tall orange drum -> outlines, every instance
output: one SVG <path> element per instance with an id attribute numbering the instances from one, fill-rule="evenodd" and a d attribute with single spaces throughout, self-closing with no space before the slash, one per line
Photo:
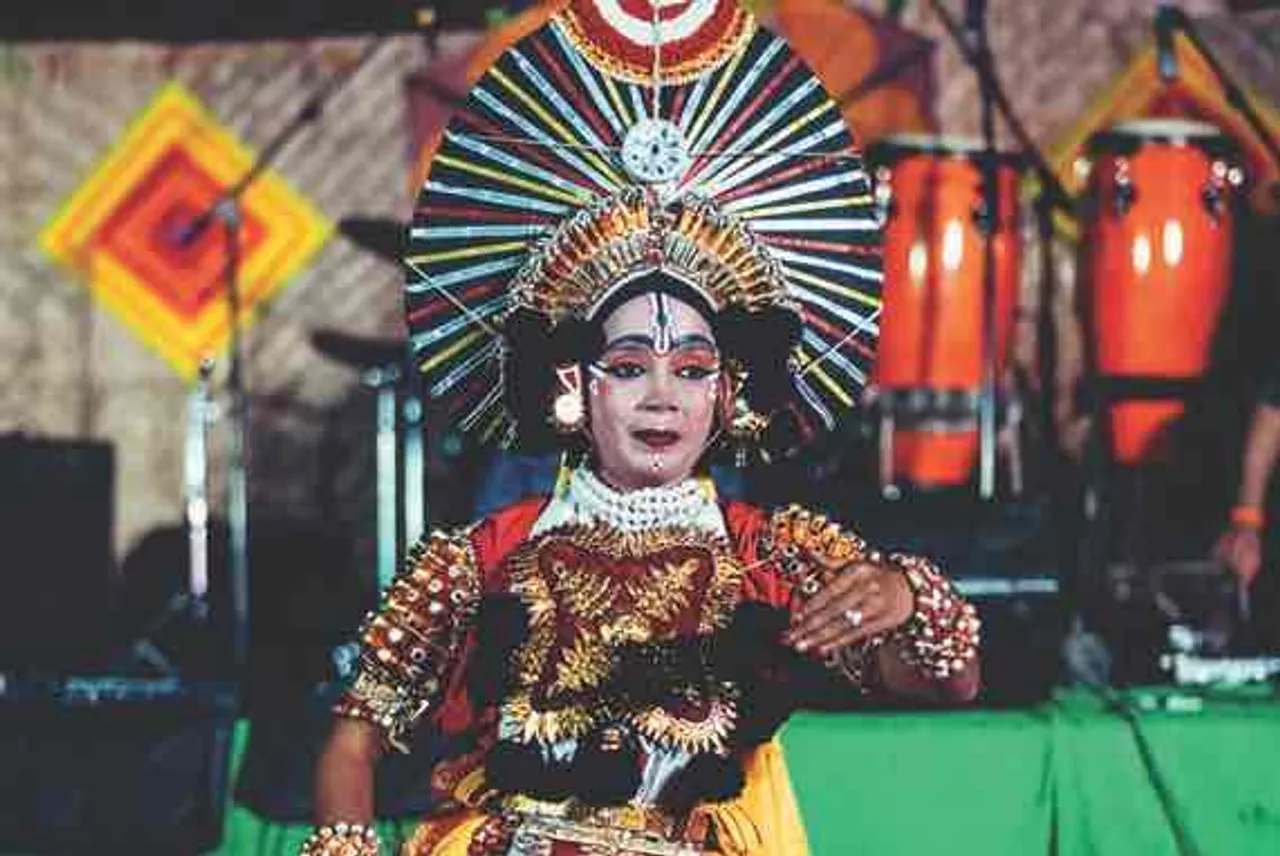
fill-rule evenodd
<path id="1" fill-rule="evenodd" d="M 892 482 L 900 478 L 922 487 L 955 486 L 970 479 L 978 451 L 977 404 L 983 373 L 984 230 L 991 227 L 983 207 L 979 141 L 902 134 L 885 139 L 867 152 L 876 180 L 876 192 L 884 218 L 884 304 L 874 381 L 882 412 L 894 414 L 891 456 Z M 996 295 L 996 376 L 1004 364 L 1018 289 L 1021 249 L 1017 194 L 1022 168 L 1017 155 L 997 154 L 997 189 L 1000 220 L 993 230 Z"/>
<path id="2" fill-rule="evenodd" d="M 1112 455 L 1119 463 L 1134 464 L 1145 458 L 1163 432 L 1184 412 L 1183 402 L 1159 394 L 1159 385 L 1196 380 L 1204 371 L 1223 302 L 1229 290 L 1234 237 L 1232 196 L 1244 177 L 1232 160 L 1234 147 L 1218 129 L 1205 123 L 1163 119 L 1144 119 L 1121 123 L 1092 137 L 1089 144 L 1089 213 L 1081 246 L 1080 272 L 1087 299 L 1096 371 L 1104 381 L 1111 381 L 1115 398 L 1129 398 L 1117 382 L 1128 382 L 1134 399 L 1112 404 L 1109 414 Z"/>

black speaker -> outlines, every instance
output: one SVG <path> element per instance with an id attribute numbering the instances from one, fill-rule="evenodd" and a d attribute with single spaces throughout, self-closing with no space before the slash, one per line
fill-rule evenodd
<path id="1" fill-rule="evenodd" d="M 976 608 L 982 625 L 981 633 L 982 683 L 978 703 L 996 707 L 1028 705 L 1048 700 L 1062 675 L 1061 648 L 1066 628 L 1066 615 L 1057 577 L 1021 574 L 1004 576 L 968 576 L 955 579 L 954 584 Z"/>
<path id="2" fill-rule="evenodd" d="M 350 539 L 339 525 L 271 518 L 251 521 L 249 567 L 249 681 L 251 692 L 278 687 L 307 687 L 330 678 L 332 650 L 350 637 L 365 612 L 376 604 L 371 581 L 353 566 Z M 114 648 L 110 672 L 153 675 L 160 666 L 193 680 L 226 680 L 236 675 L 232 655 L 235 616 L 228 567 L 228 532 L 224 521 L 214 518 L 208 526 L 209 576 L 204 615 L 193 615 L 184 596 L 190 589 L 190 547 L 188 530 L 182 524 L 158 527 L 139 540 L 124 560 L 113 623 Z"/>
<path id="3" fill-rule="evenodd" d="M 54 684 L 10 683 L 0 691 L 0 851 L 39 854 L 119 853 L 169 855 L 199 853 L 217 846 L 221 839 L 225 813 L 231 734 L 238 706 L 236 695 L 227 685 L 186 685 L 173 681 L 133 681 L 117 679 L 70 679 Z"/>
<path id="4" fill-rule="evenodd" d="M 95 667 L 94 658 L 101 654 L 107 629 L 112 581 L 112 503 L 114 476 L 113 448 L 108 444 L 6 435 L 0 438 L 0 554 L 5 558 L 0 568 L 0 672 L 69 674 Z"/>

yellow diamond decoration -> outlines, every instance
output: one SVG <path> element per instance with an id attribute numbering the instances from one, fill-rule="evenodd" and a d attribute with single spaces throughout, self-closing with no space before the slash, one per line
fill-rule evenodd
<path id="1" fill-rule="evenodd" d="M 192 235 L 190 224 L 242 178 L 253 164 L 253 154 L 226 129 L 178 82 L 165 85 L 85 182 L 41 232 L 38 243 L 49 256 L 84 282 L 94 295 L 189 381 L 195 377 L 201 359 L 224 352 L 231 330 L 225 282 L 226 229 L 219 219 Z M 308 201 L 271 170 L 260 173 L 239 198 L 239 268 L 240 322 L 248 325 L 258 308 L 303 268 L 333 232 L 333 225 Z"/>

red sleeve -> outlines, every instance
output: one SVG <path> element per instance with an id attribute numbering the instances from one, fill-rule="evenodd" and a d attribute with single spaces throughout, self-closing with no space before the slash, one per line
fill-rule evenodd
<path id="1" fill-rule="evenodd" d="M 495 512 L 475 527 L 471 537 L 483 578 L 482 589 L 486 594 L 501 588 L 498 573 L 505 558 L 527 538 L 546 503 L 546 498 L 536 497 L 512 505 Z"/>
<path id="2" fill-rule="evenodd" d="M 737 554 L 747 567 L 743 582 L 743 599 L 762 603 L 777 608 L 790 608 L 793 597 L 793 585 L 780 574 L 777 562 L 769 560 L 762 561 L 760 540 L 768 525 L 768 517 L 763 509 L 743 503 L 731 502 L 726 504 L 724 511 L 728 532 Z"/>

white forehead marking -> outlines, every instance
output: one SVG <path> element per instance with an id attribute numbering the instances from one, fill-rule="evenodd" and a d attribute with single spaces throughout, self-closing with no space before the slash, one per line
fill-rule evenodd
<path id="1" fill-rule="evenodd" d="M 675 325 L 675 317 L 667 297 L 664 293 L 658 292 L 647 295 L 650 309 L 650 335 L 654 345 L 655 354 L 663 355 L 669 353 L 678 337 L 679 333 Z"/>

